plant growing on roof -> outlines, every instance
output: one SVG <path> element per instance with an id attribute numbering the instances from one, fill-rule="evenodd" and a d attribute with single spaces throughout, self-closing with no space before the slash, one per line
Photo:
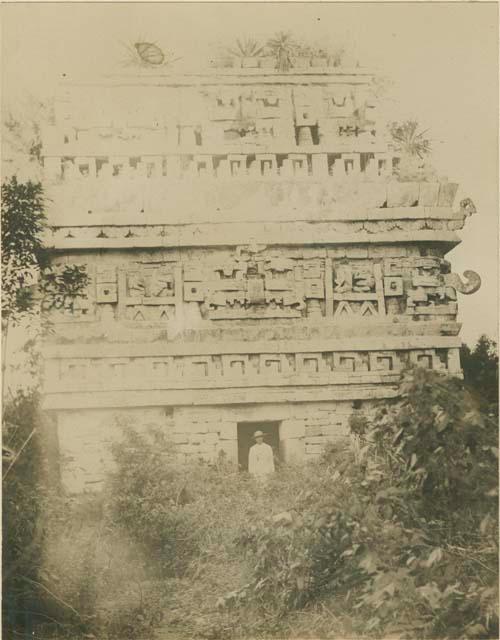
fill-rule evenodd
<path id="1" fill-rule="evenodd" d="M 424 137 L 428 130 L 417 132 L 420 123 L 413 120 L 409 120 L 402 123 L 392 122 L 389 126 L 389 132 L 392 138 L 396 150 L 408 156 L 422 159 L 431 152 L 431 145 L 430 140 Z"/>
<path id="2" fill-rule="evenodd" d="M 257 40 L 250 38 L 246 38 L 241 40 L 236 38 L 236 46 L 228 47 L 227 52 L 236 57 L 240 58 L 244 58 L 257 57 L 262 55 L 264 48 L 263 46 L 260 46 Z"/>
<path id="3" fill-rule="evenodd" d="M 292 58 L 295 53 L 299 50 L 299 45 L 294 40 L 291 33 L 282 31 L 277 33 L 274 37 L 268 40 L 267 45 L 270 50 L 276 59 L 276 69 L 283 72 L 287 72 L 293 67 Z"/>

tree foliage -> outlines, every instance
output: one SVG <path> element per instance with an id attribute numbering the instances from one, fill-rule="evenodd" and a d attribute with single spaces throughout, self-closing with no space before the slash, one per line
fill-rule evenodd
<path id="1" fill-rule="evenodd" d="M 360 445 L 357 454 L 327 455 L 321 475 L 330 482 L 329 492 L 299 495 L 292 508 L 282 514 L 249 526 L 241 539 L 253 565 L 253 580 L 240 591 L 239 601 L 255 600 L 267 611 L 275 609 L 282 615 L 331 595 L 358 619 L 356 633 L 404 633 L 403 637 L 496 638 L 498 631 L 498 505 L 498 448 L 496 424 L 487 415 L 481 414 L 459 380 L 419 369 L 404 376 L 401 389 L 403 397 L 391 406 L 384 405 L 372 419 L 358 415 L 350 423 Z"/>
<path id="2" fill-rule="evenodd" d="M 498 396 L 499 390 L 498 367 L 498 354 L 496 342 L 483 334 L 472 349 L 468 345 L 463 344 L 461 350 L 461 363 L 463 370 L 465 383 L 470 388 L 480 405 L 482 410 L 490 413 L 498 418 Z"/>
<path id="3" fill-rule="evenodd" d="M 38 604 L 41 600 L 40 589 L 45 593 L 41 575 L 42 547 L 48 481 L 44 471 L 42 456 L 42 435 L 39 407 L 39 374 L 38 339 L 30 338 L 25 345 L 26 364 L 35 380 L 35 389 L 16 392 L 11 398 L 3 397 L 2 434 L 9 456 L 3 478 L 3 596 L 5 625 L 26 630 L 31 628 L 34 615 L 45 615 Z M 4 395 L 7 366 L 7 335 L 12 328 L 36 317 L 42 320 L 40 327 L 46 330 L 48 323 L 45 312 L 63 306 L 71 306 L 88 282 L 85 266 L 65 264 L 60 266 L 52 264 L 53 252 L 45 246 L 43 235 L 47 225 L 43 187 L 38 181 L 19 182 L 15 175 L 2 184 L 1 223 L 2 333 L 2 391 Z"/>
<path id="4" fill-rule="evenodd" d="M 12 453 L 8 460 L 4 459 L 3 472 L 2 513 L 3 532 L 2 549 L 2 564 L 3 616 L 4 624 L 11 627 L 31 628 L 36 610 L 36 591 L 30 588 L 30 582 L 38 579 L 43 553 L 43 510 L 45 487 L 42 438 L 40 430 L 36 428 L 39 424 L 38 411 L 38 394 L 27 394 L 20 392 L 4 407 L 3 426 L 3 444 Z"/>
<path id="5" fill-rule="evenodd" d="M 1 258 L 2 278 L 2 318 L 16 322 L 24 314 L 33 310 L 33 287 L 38 270 L 48 266 L 48 254 L 43 244 L 42 236 L 46 223 L 42 184 L 29 181 L 24 184 L 18 182 L 15 176 L 1 186 L 2 203 L 1 208 L 1 244 L 2 254 Z"/>
<path id="6" fill-rule="evenodd" d="M 1 214 L 2 320 L 16 323 L 27 314 L 38 311 L 35 289 L 39 289 L 45 311 L 70 305 L 80 295 L 88 280 L 84 265 L 68 265 L 56 266 L 51 264 L 52 251 L 45 246 L 43 235 L 47 225 L 43 188 L 41 183 L 32 182 L 20 183 L 15 175 L 2 185 L 1 192 L 2 197 Z"/>
<path id="7" fill-rule="evenodd" d="M 171 575 L 182 571 L 190 560 L 200 541 L 198 532 L 192 528 L 192 523 L 184 507 L 189 498 L 187 493 L 185 476 L 172 456 L 172 445 L 164 431 L 152 429 L 147 433 L 140 433 L 129 426 L 124 424 L 123 431 L 124 438 L 112 444 L 112 451 L 116 464 L 109 477 L 108 490 L 112 498 L 110 502 L 111 517 L 116 525 L 123 528 L 132 538 L 144 548 L 147 554 L 156 559 L 157 570 L 160 575 Z"/>

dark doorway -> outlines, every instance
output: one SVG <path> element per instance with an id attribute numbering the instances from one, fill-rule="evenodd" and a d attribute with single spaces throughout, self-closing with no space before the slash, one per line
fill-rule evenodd
<path id="1" fill-rule="evenodd" d="M 258 430 L 262 431 L 265 435 L 264 442 L 272 447 L 274 453 L 275 461 L 279 461 L 279 430 L 280 422 L 275 422 L 260 421 L 258 422 L 241 422 L 237 424 L 238 454 L 238 464 L 241 471 L 248 471 L 248 456 L 250 447 L 255 443 L 253 436 L 254 432 Z"/>

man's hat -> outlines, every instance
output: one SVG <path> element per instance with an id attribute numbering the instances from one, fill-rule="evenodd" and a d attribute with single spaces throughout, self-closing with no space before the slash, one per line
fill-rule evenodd
<path id="1" fill-rule="evenodd" d="M 253 435 L 254 439 L 258 437 L 264 437 L 265 434 L 262 431 L 258 430 Z"/>

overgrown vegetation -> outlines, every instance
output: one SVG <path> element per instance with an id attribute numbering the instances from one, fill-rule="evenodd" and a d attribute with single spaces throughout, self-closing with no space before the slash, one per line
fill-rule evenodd
<path id="1" fill-rule="evenodd" d="M 2 545 L 2 600 L 4 628 L 23 628 L 32 629 L 36 616 L 38 590 L 34 581 L 38 581 L 40 566 L 42 562 L 44 487 L 45 483 L 41 432 L 35 429 L 39 422 L 37 414 L 38 408 L 38 398 L 35 394 L 26 395 L 20 392 L 5 406 L 3 418 L 3 443 L 4 451 L 3 474 L 2 511 L 3 539 Z"/>
<path id="2" fill-rule="evenodd" d="M 332 444 L 317 463 L 283 467 L 263 488 L 222 458 L 215 462 L 178 466 L 166 435 L 153 428 L 141 434 L 125 424 L 121 441 L 112 446 L 116 465 L 103 495 L 68 508 L 46 550 L 45 571 L 58 578 L 56 595 L 76 612 L 70 637 L 83 633 L 103 638 L 367 637 L 394 635 L 403 638 L 498 638 L 498 581 L 497 432 L 495 420 L 481 411 L 460 380 L 417 369 L 402 379 L 402 399 L 381 406 L 376 415 L 365 416 L 357 410 L 350 423 L 356 446 Z"/>
<path id="3" fill-rule="evenodd" d="M 49 469 L 43 447 L 47 440 L 39 408 L 39 356 L 36 336 L 41 328 L 49 326 L 44 312 L 61 306 L 71 306 L 88 281 L 85 269 L 77 265 L 65 265 L 59 269 L 51 265 L 51 251 L 44 246 L 43 235 L 46 225 L 43 188 L 39 182 L 19 182 L 15 176 L 2 183 L 1 224 L 2 335 L 2 420 L 3 452 L 3 545 L 2 600 L 4 633 L 13 634 L 15 629 L 31 635 L 32 626 L 51 615 L 45 605 L 48 596 L 54 600 L 54 595 L 46 585 L 47 577 L 43 570 L 43 547 L 48 518 L 51 511 L 47 506 L 50 495 Z M 8 337 L 13 328 L 20 326 L 25 330 L 32 329 L 32 335 L 25 345 L 27 373 L 31 376 L 30 383 L 22 390 L 12 392 L 8 383 Z"/>
<path id="4" fill-rule="evenodd" d="M 483 411 L 490 414 L 498 420 L 498 397 L 499 389 L 498 366 L 498 352 L 496 343 L 485 335 L 481 335 L 473 349 L 463 343 L 461 350 L 461 365 L 463 369 L 465 383 L 473 394 L 476 401 Z"/>
<path id="5" fill-rule="evenodd" d="M 287 72 L 298 66 L 303 66 L 304 62 L 310 63 L 314 65 L 316 61 L 320 64 L 337 67 L 343 64 L 346 52 L 345 46 L 328 42 L 314 43 L 302 41 L 294 36 L 291 32 L 279 31 L 265 41 L 260 42 L 252 37 L 248 37 L 236 40 L 233 45 L 225 48 L 224 53 L 231 58 L 235 58 L 245 66 L 245 61 L 253 60 L 254 64 L 249 66 L 257 66 L 258 59 L 269 58 L 274 62 L 273 67 L 281 72 Z M 298 64 L 300 59 L 303 64 Z"/>
<path id="6" fill-rule="evenodd" d="M 251 593 L 285 615 L 287 611 L 332 595 L 345 604 L 345 611 L 352 615 L 354 633 L 404 633 L 408 637 L 498 637 L 497 446 L 496 422 L 477 410 L 459 381 L 419 370 L 403 382 L 404 400 L 380 410 L 371 422 L 358 415 L 350 423 L 361 444 L 359 451 L 343 471 L 335 470 L 335 456 L 322 470 L 331 477 L 331 491 L 327 498 L 310 495 L 306 504 L 297 503 L 280 518 L 250 528 L 243 540 L 250 550 L 254 564 Z"/>
<path id="7" fill-rule="evenodd" d="M 436 171 L 429 159 L 432 151 L 432 147 L 430 139 L 426 137 L 427 131 L 419 131 L 420 126 L 418 122 L 414 120 L 409 120 L 401 122 L 392 122 L 388 124 L 389 144 L 395 153 L 399 155 L 399 160 L 396 170 L 396 174 L 400 181 L 407 182 L 437 181 L 439 178 Z"/>
<path id="8" fill-rule="evenodd" d="M 389 124 L 389 131 L 396 151 L 406 155 L 422 159 L 431 152 L 431 143 L 429 139 L 425 137 L 426 131 L 418 131 L 419 123 L 413 120 L 409 120 L 401 123 L 393 122 Z"/>

